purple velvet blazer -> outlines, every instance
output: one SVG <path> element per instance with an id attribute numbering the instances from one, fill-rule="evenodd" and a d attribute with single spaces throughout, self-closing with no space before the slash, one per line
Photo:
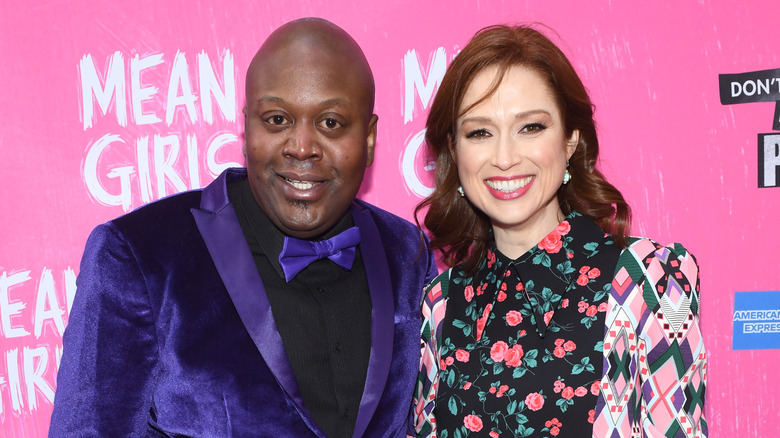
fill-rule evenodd
<path id="1" fill-rule="evenodd" d="M 267 296 L 227 193 L 227 182 L 247 177 L 244 169 L 229 169 L 205 189 L 178 194 L 150 204 L 94 229 L 87 243 L 77 284 L 78 288 L 63 341 L 64 350 L 57 379 L 57 390 L 49 437 L 101 436 L 296 437 L 324 437 L 305 409 L 297 383 L 274 322 Z M 411 223 L 361 201 L 355 201 L 351 212 L 361 234 L 360 250 L 364 259 L 372 303 L 370 360 L 354 436 L 386 437 L 405 436 L 411 417 L 411 401 L 419 359 L 420 302 L 423 288 L 437 273 L 432 253 L 420 250 L 420 233 Z"/>

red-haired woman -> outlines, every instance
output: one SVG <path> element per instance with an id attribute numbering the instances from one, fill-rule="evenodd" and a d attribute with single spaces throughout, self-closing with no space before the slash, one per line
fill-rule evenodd
<path id="1" fill-rule="evenodd" d="M 706 382 L 706 355 L 698 324 L 699 298 L 698 266 L 693 256 L 680 244 L 664 247 L 650 240 L 628 237 L 631 211 L 618 190 L 607 181 L 597 167 L 599 147 L 590 98 L 568 59 L 554 43 L 532 27 L 493 26 L 479 31 L 448 68 L 427 119 L 426 141 L 436 160 L 436 190 L 416 210 L 428 209 L 424 221 L 434 246 L 449 266 L 426 290 L 423 308 L 423 354 L 415 401 L 415 426 L 418 436 L 550 436 L 565 437 L 707 436 L 703 405 Z"/>

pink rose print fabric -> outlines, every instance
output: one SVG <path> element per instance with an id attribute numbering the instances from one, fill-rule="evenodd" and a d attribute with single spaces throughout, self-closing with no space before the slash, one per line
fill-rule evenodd
<path id="1" fill-rule="evenodd" d="M 516 260 L 509 260 L 492 245 L 477 275 L 471 277 L 454 268 L 447 289 L 447 309 L 441 332 L 440 360 L 445 366 L 440 368 L 438 391 L 434 411 L 439 437 L 492 436 L 583 436 L 583 431 L 592 429 L 588 413 L 596 407 L 596 396 L 587 389 L 599 382 L 601 376 L 602 350 L 599 341 L 603 336 L 605 311 L 598 312 L 599 306 L 606 303 L 610 282 L 601 272 L 614 270 L 619 253 L 608 236 L 593 223 L 577 215 L 571 215 L 533 249 Z M 576 239 L 572 229 L 580 230 Z"/>
<path id="2" fill-rule="evenodd" d="M 706 422 L 702 416 L 706 368 L 706 358 L 700 336 L 693 338 L 673 363 L 687 375 L 670 375 L 668 365 L 662 376 L 674 380 L 663 388 L 678 387 L 674 401 L 657 400 L 660 380 L 642 385 L 643 379 L 654 374 L 652 365 L 642 369 L 642 361 L 671 355 L 645 344 L 645 354 L 638 354 L 638 346 L 619 347 L 620 335 L 610 328 L 629 316 L 619 310 L 628 293 L 622 296 L 618 284 L 628 284 L 622 274 L 628 271 L 635 284 L 643 283 L 643 270 L 636 265 L 636 244 L 624 251 L 614 247 L 611 237 L 580 213 L 573 212 L 541 242 L 516 260 L 508 259 L 492 244 L 476 275 L 469 276 L 457 266 L 439 276 L 428 288 L 423 306 L 422 359 L 414 406 L 416 435 L 446 438 L 481 437 L 577 437 L 706 436 Z M 688 305 L 694 309 L 686 327 L 698 327 L 698 268 L 681 289 L 689 291 Z M 656 320 L 663 307 L 658 300 L 639 305 L 634 302 L 632 309 L 644 309 L 641 318 Z M 681 259 L 695 262 L 690 255 L 680 246 Z M 642 264 L 655 266 L 655 259 L 642 256 Z M 670 269 L 682 269 L 681 263 L 668 259 Z M 666 272 L 666 278 L 682 279 L 679 272 Z M 638 340 L 637 333 L 624 333 L 625 340 Z M 680 346 L 673 346 L 670 354 L 680 353 Z M 668 256 L 658 244 L 653 249 Z M 638 291 L 639 299 L 650 298 Z M 648 245 L 646 238 L 637 245 Z"/>

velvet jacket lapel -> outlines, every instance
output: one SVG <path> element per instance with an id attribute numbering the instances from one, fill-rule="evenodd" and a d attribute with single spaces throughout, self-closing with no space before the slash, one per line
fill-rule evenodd
<path id="1" fill-rule="evenodd" d="M 318 436 L 324 436 L 305 408 L 292 368 L 286 355 L 281 337 L 276 327 L 269 302 L 249 248 L 227 194 L 227 183 L 247 177 L 245 170 L 232 169 L 225 172 L 203 190 L 200 209 L 192 209 L 192 213 L 214 263 L 242 321 L 267 365 L 287 395 L 292 401 L 305 424 Z M 371 322 L 371 349 L 366 381 L 353 436 L 358 437 L 365 433 L 381 399 L 389 374 L 394 334 L 394 298 L 388 263 L 378 230 L 369 210 L 353 202 L 352 211 L 354 223 L 359 227 L 361 236 L 360 250 L 364 261 L 372 305 Z"/>
<path id="2" fill-rule="evenodd" d="M 360 250 L 365 266 L 372 306 L 371 319 L 371 349 L 366 381 L 353 436 L 358 438 L 364 434 L 376 410 L 382 396 L 389 373 L 392 354 L 394 331 L 394 297 L 386 253 L 378 230 L 369 210 L 353 202 L 352 213 L 354 223 L 359 227 L 361 236 Z"/>
<path id="3" fill-rule="evenodd" d="M 225 172 L 203 190 L 200 209 L 192 209 L 192 213 L 213 261 L 242 321 L 267 365 L 286 394 L 292 401 L 305 424 L 319 436 L 325 438 L 305 408 L 292 368 L 286 355 L 281 337 L 276 327 L 269 302 L 249 248 L 227 193 L 227 183 L 247 177 L 246 172 L 236 169 Z"/>

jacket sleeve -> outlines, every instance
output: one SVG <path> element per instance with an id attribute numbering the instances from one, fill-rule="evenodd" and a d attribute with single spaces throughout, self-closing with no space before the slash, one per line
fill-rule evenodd
<path id="1" fill-rule="evenodd" d="M 436 421 L 433 412 L 439 380 L 439 364 L 440 360 L 439 339 L 442 323 L 446 309 L 446 287 L 449 281 L 449 271 L 446 271 L 436 278 L 425 290 L 422 306 L 421 349 L 421 357 L 418 377 L 415 387 L 413 402 L 414 416 L 414 432 L 417 437 L 437 437 Z"/>
<path id="2" fill-rule="evenodd" d="M 49 437 L 103 437 L 142 436 L 147 426 L 152 389 L 151 381 L 158 354 L 155 320 L 144 279 L 131 249 L 114 226 L 110 222 L 95 229 L 88 240 L 77 281 L 77 291 L 63 338 L 63 354 L 57 378 L 57 387 Z"/>
<path id="3" fill-rule="evenodd" d="M 615 429 L 623 436 L 665 437 L 670 436 L 693 437 L 706 437 L 708 432 L 704 412 L 704 400 L 707 377 L 707 356 L 699 325 L 699 269 L 695 257 L 679 244 L 664 247 L 646 239 L 639 239 L 624 250 L 618 263 L 609 303 L 606 334 L 604 342 L 605 368 L 597 411 L 599 415 L 594 426 L 594 436 L 610 436 Z"/>

